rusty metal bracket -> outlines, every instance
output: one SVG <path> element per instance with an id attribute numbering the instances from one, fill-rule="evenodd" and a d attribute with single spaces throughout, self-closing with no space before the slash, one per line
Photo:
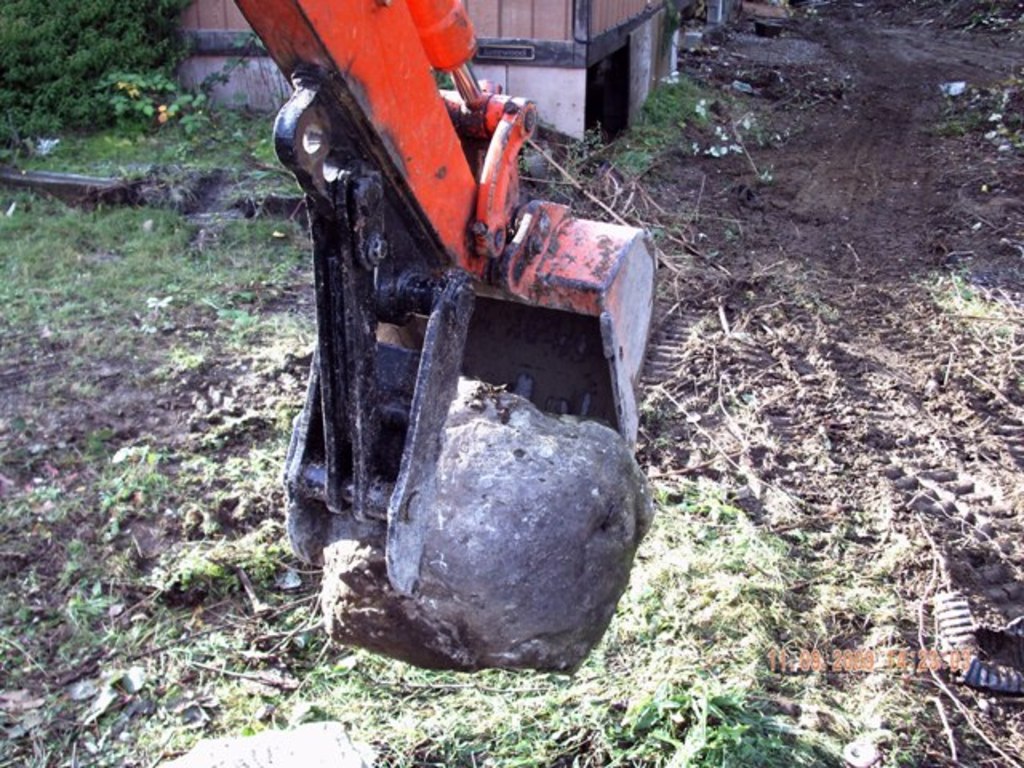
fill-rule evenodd
<path id="1" fill-rule="evenodd" d="M 492 259 L 498 258 L 505 247 L 512 210 L 518 196 L 518 157 L 525 142 L 532 136 L 537 124 L 537 111 L 534 103 L 521 99 L 509 99 L 504 104 L 503 112 L 492 136 L 480 173 L 476 217 L 472 230 L 477 256 Z"/>
<path id="2" fill-rule="evenodd" d="M 280 159 L 293 173 L 311 200 L 310 218 L 318 325 L 318 339 L 314 378 L 319 395 L 322 430 L 324 482 L 323 501 L 331 513 L 340 514 L 350 508 L 360 521 L 373 516 L 371 497 L 380 424 L 376 380 L 375 268 L 387 254 L 382 207 L 383 193 L 380 175 L 374 171 L 342 169 L 333 159 L 331 149 L 331 120 L 317 102 L 318 86 L 307 78 L 282 110 L 275 124 L 275 141 Z"/>

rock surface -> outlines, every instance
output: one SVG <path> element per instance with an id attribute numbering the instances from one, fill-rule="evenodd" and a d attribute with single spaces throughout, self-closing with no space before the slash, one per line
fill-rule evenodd
<path id="1" fill-rule="evenodd" d="M 442 449 L 416 595 L 406 598 L 391 590 L 386 574 L 383 525 L 376 535 L 337 539 L 325 549 L 323 603 L 329 631 L 340 642 L 362 646 L 421 666 L 470 670 L 492 667 L 571 671 L 580 664 L 605 631 L 626 586 L 634 554 L 652 519 L 652 505 L 644 478 L 629 448 L 616 432 L 598 423 L 545 415 L 523 398 L 464 381 L 446 421 Z"/>
<path id="2" fill-rule="evenodd" d="M 162 764 L 162 768 L 371 768 L 365 757 L 350 741 L 342 725 L 338 723 L 325 722 L 302 725 L 290 731 L 270 731 L 249 737 L 204 740 L 181 758 Z"/>

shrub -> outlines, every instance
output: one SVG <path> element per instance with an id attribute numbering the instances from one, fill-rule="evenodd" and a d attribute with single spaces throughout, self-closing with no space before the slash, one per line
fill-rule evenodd
<path id="1" fill-rule="evenodd" d="M 114 70 L 170 74 L 185 50 L 178 33 L 178 17 L 189 0 L 4 0 L 0 5 L 0 140 L 20 136 L 52 134 L 63 129 L 108 125 L 115 120 L 108 93 L 97 87 Z"/>
<path id="2" fill-rule="evenodd" d="M 205 92 L 189 92 L 182 89 L 176 81 L 160 72 L 141 74 L 117 71 L 106 75 L 97 88 L 104 94 L 103 102 L 113 110 L 113 117 L 119 127 L 130 130 L 165 125 L 174 122 L 180 124 L 189 136 L 208 126 L 209 119 L 205 112 L 208 98 Z"/>

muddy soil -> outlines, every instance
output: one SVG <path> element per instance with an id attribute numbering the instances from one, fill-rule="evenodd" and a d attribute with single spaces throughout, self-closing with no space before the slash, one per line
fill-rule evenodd
<path id="1" fill-rule="evenodd" d="M 642 180 L 663 209 L 692 212 L 691 254 L 666 270 L 645 380 L 648 400 L 640 457 L 653 478 L 714 477 L 762 526 L 802 547 L 798 532 L 840 529 L 880 557 L 895 536 L 917 541 L 920 560 L 903 564 L 893 577 L 909 618 L 906 644 L 915 644 L 918 607 L 928 615 L 940 590 L 963 592 L 978 623 L 999 628 L 1024 614 L 1024 416 L 1024 152 L 1002 151 L 978 130 L 954 137 L 941 130 L 951 104 L 940 84 L 959 81 L 978 87 L 994 86 L 1023 71 L 1024 42 L 1000 30 L 969 29 L 975 5 L 965 0 L 941 18 L 932 13 L 938 2 L 811 2 L 814 12 L 795 16 L 778 38 L 756 37 L 751 19 L 742 20 L 710 50 L 685 55 L 679 64 L 688 75 L 721 92 L 745 151 L 720 158 L 669 153 Z M 55 403 L 33 438 L 45 451 L 80 453 L 88 435 L 103 427 L 125 442 L 144 430 L 169 449 L 190 444 L 223 421 L 256 410 L 272 420 L 278 402 L 300 403 L 307 358 L 295 357 L 271 371 L 248 360 L 189 374 L 156 401 L 132 383 L 153 373 L 150 366 L 134 360 L 110 361 L 101 369 L 80 372 L 102 396 Z M 49 344 L 13 356 L 19 340 L 5 337 L 9 361 L 0 367 L 0 421 L 33 397 L 30 381 L 58 377 L 76 351 Z M 1010 754 L 1024 754 L 1024 723 L 1019 706 L 959 687 L 957 691 Z M 313 312 L 306 275 L 263 311 Z M 0 473 L 0 498 L 47 468 L 41 457 Z M 838 618 L 833 644 L 860 645 L 869 616 Z M 143 561 L 157 556 L 170 532 L 133 531 Z M 6 559 L 9 570 L 33 558 L 61 563 L 50 546 Z M 279 496 L 262 502 L 260 516 L 280 514 Z M 35 450 L 0 432 L 9 449 Z M 801 552 L 802 558 L 827 560 L 831 552 Z M 926 644 L 936 643 L 927 615 Z"/>
<path id="2" fill-rule="evenodd" d="M 911 7 L 879 2 L 821 4 L 813 15 L 796 16 L 778 38 L 756 37 L 749 18 L 726 36 L 715 51 L 685 54 L 680 65 L 690 76 L 738 97 L 768 135 L 765 147 L 747 139 L 748 156 L 667 159 L 647 176 L 658 198 L 695 213 L 693 266 L 674 277 L 662 306 L 647 374 L 652 402 L 685 411 L 686 420 L 659 419 L 656 407 L 645 427 L 645 457 L 656 476 L 714 475 L 732 489 L 734 498 L 773 531 L 823 530 L 855 521 L 861 542 L 876 542 L 879 556 L 892 535 L 906 535 L 921 544 L 921 562 L 905 564 L 895 578 L 911 617 L 941 589 L 963 591 L 978 622 L 1000 626 L 1024 614 L 1024 394 L 1020 369 L 1024 345 L 1024 159 L 1019 149 L 1000 150 L 978 132 L 951 138 L 939 130 L 951 105 L 939 86 L 955 81 L 988 88 L 1022 72 L 1024 45 L 1006 36 L 943 28 Z M 1010 708 L 999 722 L 1011 754 L 1024 753 L 1020 708 Z"/>

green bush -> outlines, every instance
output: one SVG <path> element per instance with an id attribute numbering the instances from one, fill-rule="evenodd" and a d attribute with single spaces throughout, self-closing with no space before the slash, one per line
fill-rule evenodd
<path id="1" fill-rule="evenodd" d="M 204 110 L 209 99 L 204 91 L 190 92 L 183 90 L 176 81 L 160 72 L 144 74 L 117 71 L 106 75 L 98 87 L 104 92 L 104 101 L 113 111 L 114 119 L 119 127 L 130 130 L 151 128 L 176 122 L 182 126 L 187 135 L 194 135 L 209 125 L 209 118 Z"/>
<path id="2" fill-rule="evenodd" d="M 178 34 L 178 17 L 189 0 L 3 0 L 0 4 L 0 139 L 45 135 L 65 129 L 108 125 L 117 119 L 110 106 L 109 91 L 102 90 L 101 83 L 113 70 L 170 74 L 185 50 Z"/>

